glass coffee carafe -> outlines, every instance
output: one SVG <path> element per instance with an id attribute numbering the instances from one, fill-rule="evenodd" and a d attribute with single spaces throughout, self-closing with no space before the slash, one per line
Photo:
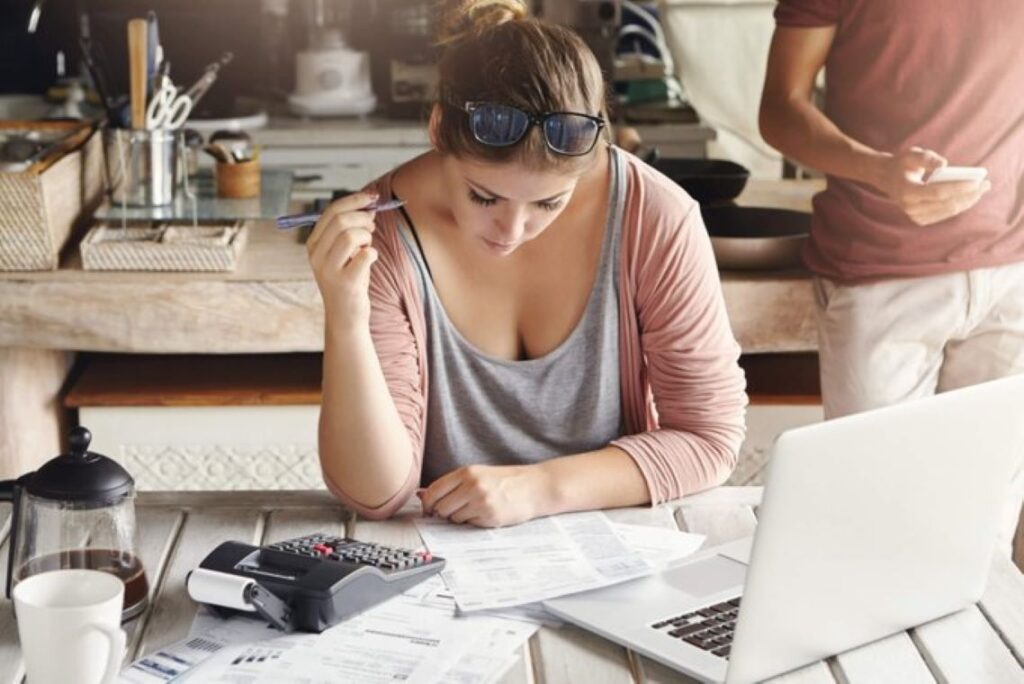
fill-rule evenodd
<path id="1" fill-rule="evenodd" d="M 78 568 L 102 570 L 118 576 L 125 584 L 122 621 L 135 617 L 145 609 L 148 598 L 148 585 L 144 569 L 135 551 L 134 480 L 122 466 L 105 456 L 87 451 L 92 434 L 82 426 L 72 429 L 70 437 L 70 452 L 53 458 L 36 471 L 8 481 L 0 482 L 0 501 L 13 501 L 7 585 L 7 597 L 18 582 L 32 575 L 57 569 Z"/>

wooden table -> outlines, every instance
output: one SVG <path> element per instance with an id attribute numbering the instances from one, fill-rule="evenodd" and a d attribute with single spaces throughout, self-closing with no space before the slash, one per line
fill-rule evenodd
<path id="1" fill-rule="evenodd" d="M 379 523 L 356 518 L 322 492 L 254 493 L 162 493 L 141 495 L 138 507 L 140 554 L 149 574 L 152 604 L 144 614 L 126 626 L 129 635 L 127 661 L 185 637 L 197 609 L 185 592 L 184 577 L 216 543 L 228 539 L 271 541 L 318 531 L 409 547 L 421 544 L 417 533 L 407 516 Z M 995 558 L 986 594 L 978 606 L 771 680 L 789 684 L 828 684 L 944 682 L 971 684 L 1024 681 L 1024 577 L 1006 558 Z M 560 629 L 542 628 L 523 649 L 517 665 L 503 678 L 503 684 L 578 682 L 686 682 L 691 680 L 630 651 L 569 625 Z M 707 546 L 749 536 L 754 530 L 761 489 L 753 487 L 726 487 L 653 508 L 619 509 L 608 513 L 615 521 L 683 529 L 708 535 Z M 8 604 L 0 612 L 0 684 L 21 681 L 23 674 L 13 615 Z M 6 572 L 8 526 L 3 523 L 0 571 Z"/>

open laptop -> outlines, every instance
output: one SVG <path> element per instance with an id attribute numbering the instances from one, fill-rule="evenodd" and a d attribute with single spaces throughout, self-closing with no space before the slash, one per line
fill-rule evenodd
<path id="1" fill-rule="evenodd" d="M 703 681 L 742 683 L 762 680 L 965 608 L 979 600 L 985 587 L 998 527 L 1013 469 L 1024 451 L 1024 375 L 785 432 L 775 441 L 752 549 L 749 539 L 709 549 L 649 578 L 548 601 L 544 605 L 554 614 Z"/>

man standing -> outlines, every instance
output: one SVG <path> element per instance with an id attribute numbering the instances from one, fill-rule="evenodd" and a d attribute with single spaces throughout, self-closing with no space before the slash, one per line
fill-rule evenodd
<path id="1" fill-rule="evenodd" d="M 761 130 L 765 139 L 787 156 L 828 175 L 828 188 L 815 198 L 812 234 L 804 260 L 815 274 L 822 389 L 826 417 L 836 417 L 1024 371 L 1024 96 L 1024 43 L 1018 31 L 1024 24 L 1024 2 L 1015 0 L 780 0 L 761 107 Z M 988 179 L 962 182 L 929 182 L 932 172 L 947 164 L 986 167 Z M 1011 540 L 1019 514 L 1024 483 L 1024 465 L 1014 478 L 1002 543 Z M 824 112 L 811 102 L 814 80 L 823 65 L 827 69 Z"/>

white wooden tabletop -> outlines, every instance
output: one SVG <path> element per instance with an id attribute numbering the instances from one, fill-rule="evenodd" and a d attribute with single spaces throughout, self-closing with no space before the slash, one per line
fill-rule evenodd
<path id="1" fill-rule="evenodd" d="M 420 546 L 419 536 L 408 518 L 377 522 L 362 520 L 338 506 L 325 492 L 175 493 L 141 495 L 138 503 L 139 553 L 147 570 L 151 591 L 150 608 L 126 626 L 129 636 L 127 661 L 185 637 L 197 609 L 184 590 L 185 575 L 219 542 L 232 539 L 261 543 L 320 531 L 408 547 Z M 986 594 L 975 607 L 771 680 L 788 684 L 868 684 L 932 682 L 975 684 L 1024 681 L 1024 576 L 1005 557 L 995 557 Z M 586 682 L 590 684 L 629 682 L 686 682 L 691 680 L 613 643 L 568 625 L 559 629 L 543 628 L 522 648 L 520 660 L 504 677 L 503 684 Z M 754 487 L 725 487 L 654 508 L 621 509 L 607 512 L 616 521 L 682 529 L 707 535 L 706 547 L 753 534 L 761 489 Z M 0 609 L 0 684 L 22 681 L 23 671 L 10 601 Z M 0 573 L 6 574 L 9 522 L 3 522 Z M 8 516 L 9 508 L 0 510 L 0 517 Z"/>

